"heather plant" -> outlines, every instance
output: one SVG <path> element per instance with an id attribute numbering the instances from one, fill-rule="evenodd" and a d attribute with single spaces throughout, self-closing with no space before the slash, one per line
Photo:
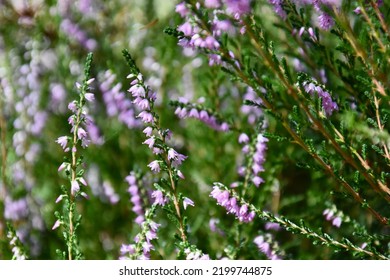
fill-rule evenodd
<path id="1" fill-rule="evenodd" d="M 0 139 L 1 143 L 0 224 L 0 259 L 272 259 L 390 259 L 389 208 L 390 194 L 389 77 L 389 5 L 386 1 L 298 0 L 212 0 L 172 2 L 168 1 L 36 1 L 0 1 Z"/>

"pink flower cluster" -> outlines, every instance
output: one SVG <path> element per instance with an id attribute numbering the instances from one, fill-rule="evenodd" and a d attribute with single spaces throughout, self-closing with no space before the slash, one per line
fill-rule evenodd
<path id="1" fill-rule="evenodd" d="M 333 112 L 338 110 L 338 106 L 336 102 L 333 101 L 331 96 L 329 92 L 328 92 L 320 86 L 312 82 L 306 82 L 303 84 L 306 92 L 312 95 L 314 94 L 312 93 L 317 93 L 318 97 L 322 99 L 322 106 L 324 110 L 327 117 L 332 116 Z"/>
<path id="2" fill-rule="evenodd" d="M 256 140 L 252 157 L 252 165 L 247 167 L 243 167 L 239 168 L 239 175 L 244 176 L 246 172 L 247 168 L 251 168 L 251 176 L 253 184 L 257 187 L 265 180 L 259 176 L 259 173 L 264 171 L 265 153 L 267 148 L 266 143 L 269 140 L 262 135 L 263 134 L 258 134 Z M 249 137 L 245 133 L 241 133 L 239 137 L 238 141 L 245 144 L 241 151 L 245 154 L 251 154 L 251 148 L 249 142 Z"/>
<path id="3" fill-rule="evenodd" d="M 260 251 L 265 254 L 268 259 L 271 260 L 281 260 L 281 257 L 276 254 L 271 245 L 272 245 L 271 243 L 267 242 L 266 237 L 262 235 L 258 235 L 254 240 L 254 242 L 257 246 Z"/>
<path id="4" fill-rule="evenodd" d="M 126 97 L 125 92 L 122 91 L 122 83 L 115 83 L 116 75 L 109 70 L 102 75 L 100 86 L 100 89 L 103 94 L 103 99 L 105 103 L 107 115 L 110 117 L 117 117 L 120 122 L 124 124 L 129 128 L 140 127 L 140 121 L 135 118 L 135 109 L 131 101 Z"/>
<path id="5" fill-rule="evenodd" d="M 157 235 L 157 230 L 161 225 L 153 221 L 146 221 L 142 223 L 143 232 L 138 234 L 134 239 L 135 244 L 122 244 L 120 251 L 121 255 L 119 259 L 124 260 L 129 259 L 129 257 L 135 256 L 139 260 L 150 260 L 150 251 L 155 249 L 151 241 L 158 238 Z M 142 252 L 140 255 L 135 255 L 140 252 L 136 252 L 138 246 L 141 246 Z"/>
<path id="6" fill-rule="evenodd" d="M 234 214 L 238 219 L 241 222 L 249 223 L 250 222 L 255 218 L 255 212 L 253 211 L 249 211 L 248 207 L 246 204 L 240 205 L 236 198 L 231 196 L 230 192 L 227 190 L 222 190 L 215 184 L 211 193 L 210 196 L 217 200 L 217 204 L 224 207 L 227 211 L 227 213 Z"/>
<path id="7" fill-rule="evenodd" d="M 130 200 L 133 204 L 132 210 L 137 216 L 134 222 L 140 225 L 145 221 L 145 213 L 143 207 L 142 199 L 140 195 L 136 177 L 134 173 L 135 172 L 131 172 L 125 179 L 129 185 L 128 191 L 131 196 Z"/>
<path id="8" fill-rule="evenodd" d="M 330 209 L 325 209 L 323 212 L 323 214 L 325 217 L 327 221 L 331 221 L 333 226 L 337 227 L 338 229 L 341 226 L 342 222 L 342 221 L 341 217 L 337 216 L 334 210 Z"/>
<path id="9" fill-rule="evenodd" d="M 186 104 L 186 106 L 176 108 L 175 113 L 178 117 L 182 119 L 189 118 L 193 118 L 201 121 L 207 125 L 215 130 L 220 131 L 225 131 L 223 132 L 229 131 L 230 127 L 228 123 L 226 122 L 221 122 L 217 117 L 212 114 L 208 113 L 205 109 L 200 110 L 194 107 L 195 106 L 189 106 L 192 104 Z"/>

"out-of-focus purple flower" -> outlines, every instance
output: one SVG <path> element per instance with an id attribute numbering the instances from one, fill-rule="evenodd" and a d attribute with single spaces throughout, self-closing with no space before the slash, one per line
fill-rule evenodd
<path id="1" fill-rule="evenodd" d="M 221 235 L 222 236 L 226 235 L 225 234 L 220 228 L 218 228 L 217 224 L 219 224 L 219 219 L 211 218 L 209 222 L 209 226 L 211 231 L 214 232 L 215 232 Z"/>
<path id="2" fill-rule="evenodd" d="M 219 0 L 205 0 L 204 3 L 205 7 L 209 8 L 213 8 L 215 9 L 220 7 L 221 5 L 221 1 Z"/>
<path id="3" fill-rule="evenodd" d="M 101 80 L 100 89 L 103 93 L 103 99 L 106 106 L 106 112 L 109 117 L 117 117 L 119 122 L 125 124 L 128 128 L 132 128 L 140 126 L 141 122 L 135 117 L 135 109 L 133 104 L 130 99 L 127 99 L 125 92 L 121 91 L 122 85 L 121 83 L 114 84 L 115 79 L 116 75 L 109 70 L 102 74 L 101 73 L 99 80 Z"/>
<path id="4" fill-rule="evenodd" d="M 93 93 L 85 93 L 85 99 L 90 102 L 93 102 L 95 99 L 95 97 Z"/>
<path id="5" fill-rule="evenodd" d="M 318 18 L 318 24 L 321 29 L 325 30 L 329 30 L 333 27 L 334 23 L 334 22 L 333 18 L 329 15 L 327 13 L 323 12 Z"/>
<path id="6" fill-rule="evenodd" d="M 242 132 L 239 136 L 238 141 L 240 143 L 247 143 L 249 142 L 249 138 L 247 134 L 243 133 Z"/>
<path id="7" fill-rule="evenodd" d="M 225 0 L 226 9 L 227 13 L 231 14 L 237 19 L 238 19 L 242 16 L 241 15 L 247 14 L 251 11 L 250 0 Z"/>
<path id="8" fill-rule="evenodd" d="M 143 203 L 141 198 L 138 185 L 136 176 L 134 172 L 130 172 L 130 173 L 125 179 L 129 185 L 128 191 L 131 197 L 130 200 L 133 204 L 133 208 L 132 209 L 136 215 L 137 216 L 135 220 L 136 223 L 140 225 L 144 222 L 145 219 L 144 214 L 145 216 Z"/>
<path id="9" fill-rule="evenodd" d="M 358 8 L 354 9 L 355 14 L 359 14 L 357 15 L 361 14 L 361 7 L 356 7 Z"/>
<path id="10" fill-rule="evenodd" d="M 12 200 L 8 195 L 5 199 L 4 204 L 4 218 L 15 221 L 21 220 L 27 217 L 29 213 L 29 209 L 28 202 L 26 198 L 21 198 L 16 200 Z"/>
<path id="11" fill-rule="evenodd" d="M 86 126 L 87 133 L 89 136 L 91 142 L 95 145 L 103 145 L 105 141 L 103 136 L 101 136 L 100 130 L 93 120 L 91 120 Z M 88 146 L 88 142 L 87 144 L 84 138 L 83 147 L 84 147 Z"/>
<path id="12" fill-rule="evenodd" d="M 186 7 L 186 3 L 184 2 L 180 2 L 182 3 L 177 4 L 175 10 L 176 12 L 180 14 L 180 16 L 184 18 L 189 12 L 188 8 Z"/>
<path id="13" fill-rule="evenodd" d="M 104 181 L 102 185 L 104 193 L 104 194 L 108 199 L 111 204 L 116 204 L 120 199 L 119 195 L 116 193 L 110 182 L 106 181 Z"/>
<path id="14" fill-rule="evenodd" d="M 341 226 L 342 220 L 340 217 L 335 217 L 337 218 L 333 219 L 332 224 L 333 225 L 338 228 Z"/>
<path id="15" fill-rule="evenodd" d="M 76 41 L 82 46 L 86 48 L 87 50 L 92 51 L 96 48 L 97 44 L 95 40 L 93 39 L 88 38 L 87 34 L 75 23 L 70 20 L 69 18 L 65 18 L 62 22 L 60 26 L 61 30 L 62 31 L 72 39 Z"/>
<path id="16" fill-rule="evenodd" d="M 285 20 L 287 16 L 286 12 L 283 9 L 283 5 L 282 7 L 283 1 L 281 0 L 269 0 L 269 3 L 273 5 L 274 6 L 274 10 L 276 14 L 280 16 L 281 18 Z"/>
<path id="17" fill-rule="evenodd" d="M 273 251 L 271 244 L 266 241 L 264 236 L 262 235 L 260 235 L 256 237 L 253 242 L 255 243 L 260 251 L 264 253 L 269 260 L 281 260 L 281 257 L 276 254 L 277 253 Z"/>
<path id="18" fill-rule="evenodd" d="M 271 222 L 267 222 L 265 225 L 265 229 L 268 230 L 272 230 L 277 231 L 281 230 L 281 226 L 277 223 Z"/>

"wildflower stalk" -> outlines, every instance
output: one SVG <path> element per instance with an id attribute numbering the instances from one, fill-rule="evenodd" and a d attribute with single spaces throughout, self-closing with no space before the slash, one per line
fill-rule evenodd
<path id="1" fill-rule="evenodd" d="M 166 139 L 168 131 L 161 128 L 158 115 L 153 109 L 155 97 L 151 97 L 150 90 L 144 83 L 142 76 L 133 59 L 127 50 L 123 50 L 123 54 L 131 69 L 131 76 L 137 78 L 139 86 L 143 88 L 146 93 L 143 98 L 147 99 L 150 105 L 150 112 L 153 116 L 153 120 L 145 120 L 145 124 L 147 122 L 152 129 L 157 132 L 157 136 L 155 142 L 159 144 L 158 146 L 153 144 L 151 148 L 156 148 L 160 150 L 159 157 L 163 162 L 162 164 L 158 163 L 160 170 L 160 164 L 166 170 L 169 178 L 170 192 L 175 210 L 178 222 L 178 228 L 180 237 L 185 244 L 187 241 L 187 235 L 180 206 L 180 202 L 179 197 L 177 193 L 177 178 L 180 177 L 181 172 L 177 169 L 172 166 L 172 160 L 169 159 L 169 148 L 166 143 Z M 138 103 L 135 100 L 134 103 Z"/>
<path id="2" fill-rule="evenodd" d="M 65 226 L 64 236 L 67 247 L 67 260 L 80 259 L 81 255 L 78 246 L 76 231 L 80 224 L 81 216 L 76 217 L 76 198 L 80 196 L 87 197 L 85 192 L 81 191 L 80 183 L 86 186 L 87 184 L 83 177 L 84 171 L 80 166 L 82 163 L 82 156 L 77 152 L 80 147 L 86 148 L 90 141 L 85 130 L 82 126 L 90 122 L 84 107 L 87 101 L 93 101 L 94 98 L 92 93 L 88 93 L 89 86 L 93 80 L 89 78 L 92 61 L 92 53 L 89 53 L 86 60 L 84 74 L 84 79 L 81 85 L 76 83 L 77 88 L 79 92 L 79 100 L 70 103 L 69 108 L 74 114 L 69 118 L 69 122 L 72 126 L 72 135 L 69 140 L 67 136 L 59 137 L 56 142 L 61 145 L 65 152 L 71 152 L 71 158 L 69 162 L 66 159 L 59 168 L 59 171 L 65 169 L 67 175 L 71 186 L 68 190 L 63 186 L 63 194 L 58 197 L 56 203 L 65 198 L 65 213 L 67 217 L 66 219 L 57 212 L 56 213 L 57 220 L 53 227 L 54 230 L 62 224 Z M 70 139 L 70 143 L 70 147 L 67 146 Z M 65 253 L 61 253 L 65 257 Z"/>
<path id="3" fill-rule="evenodd" d="M 344 238 L 341 242 L 334 239 L 329 235 L 325 233 L 318 233 L 304 225 L 302 220 L 300 225 L 299 225 L 288 219 L 282 216 L 276 216 L 270 212 L 259 209 L 254 205 L 249 203 L 244 199 L 238 195 L 234 191 L 220 183 L 213 183 L 218 188 L 227 191 L 234 197 L 243 205 L 247 205 L 250 210 L 255 212 L 258 217 L 269 222 L 277 223 L 288 231 L 289 231 L 295 234 L 300 234 L 306 237 L 314 240 L 313 244 L 320 244 L 326 246 L 331 246 L 336 248 L 363 254 L 375 259 L 388 260 L 388 257 L 378 252 L 375 252 L 363 249 L 362 248 L 351 243 L 348 239 Z"/>
<path id="4" fill-rule="evenodd" d="M 24 260 L 28 259 L 28 256 L 22 243 L 17 235 L 15 230 L 10 223 L 7 223 L 7 237 L 9 240 L 9 244 L 11 248 L 12 254 L 13 252 L 12 260 Z"/>
<path id="5" fill-rule="evenodd" d="M 178 216 L 179 226 L 180 235 L 183 242 L 187 242 L 187 239 L 185 227 L 183 222 L 183 218 L 181 214 L 179 202 L 178 198 L 176 185 L 174 180 L 173 175 L 172 168 L 170 163 L 169 160 L 165 161 L 169 163 L 167 164 L 168 168 L 168 172 L 170 180 L 172 191 L 173 197 L 173 201 L 177 216 Z"/>

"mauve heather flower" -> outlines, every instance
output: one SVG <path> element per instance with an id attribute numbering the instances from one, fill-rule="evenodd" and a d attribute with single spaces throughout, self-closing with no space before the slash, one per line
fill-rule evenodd
<path id="1" fill-rule="evenodd" d="M 318 18 L 318 24 L 320 28 L 324 30 L 328 30 L 332 28 L 334 24 L 334 22 L 333 18 L 329 15 L 327 13 L 323 12 Z"/>
<path id="2" fill-rule="evenodd" d="M 240 143 L 247 143 L 249 142 L 249 138 L 247 134 L 243 133 L 242 132 L 239 136 L 238 141 Z"/>
<path id="3" fill-rule="evenodd" d="M 129 185 L 128 191 L 131 197 L 130 200 L 133 204 L 133 208 L 132 209 L 135 214 L 136 214 L 135 223 L 139 224 L 140 225 L 144 222 L 145 218 L 144 214 L 145 215 L 143 203 L 140 195 L 139 188 L 137 183 L 137 179 L 134 172 L 130 172 L 130 173 L 125 179 Z"/>
<path id="4" fill-rule="evenodd" d="M 143 119 L 141 120 L 145 123 L 153 123 L 154 121 L 153 115 L 149 112 L 147 111 L 143 111 L 136 117 Z"/>
<path id="5" fill-rule="evenodd" d="M 180 2 L 182 3 L 177 4 L 175 10 L 176 12 L 180 14 L 180 16 L 184 18 L 189 12 L 188 8 L 186 7 L 186 3 L 184 2 Z"/>
<path id="6" fill-rule="evenodd" d="M 227 213 L 230 213 L 235 215 L 241 223 L 242 222 L 248 223 L 251 222 L 255 217 L 255 213 L 254 211 L 250 211 L 250 213 L 247 205 L 240 205 L 235 197 L 231 197 L 229 191 L 225 190 L 222 190 L 215 184 L 211 193 L 210 196 L 217 200 L 217 204 L 224 207 L 227 211 Z"/>
<path id="7" fill-rule="evenodd" d="M 149 138 L 144 141 L 143 144 L 149 145 L 147 146 L 151 149 L 154 147 L 155 141 L 156 138 L 153 136 Z"/>
<path id="8" fill-rule="evenodd" d="M 313 95 L 313 93 L 317 93 L 318 97 L 322 98 L 322 106 L 324 110 L 327 117 L 332 116 L 333 112 L 338 110 L 338 106 L 336 102 L 333 101 L 329 92 L 328 92 L 320 86 L 315 85 L 314 82 L 307 82 L 307 81 L 303 83 L 303 84 L 305 91 L 310 94 Z"/>
<path id="9" fill-rule="evenodd" d="M 168 200 L 160 190 L 155 190 L 157 191 L 153 191 L 151 197 L 155 199 L 154 201 L 154 205 L 155 204 L 163 206 L 167 203 Z"/>
<path id="10" fill-rule="evenodd" d="M 80 191 L 80 186 L 78 182 L 76 181 L 78 180 L 75 180 L 71 181 L 71 194 L 74 195 L 78 192 Z"/>
<path id="11" fill-rule="evenodd" d="M 284 11 L 282 6 L 283 2 L 282 0 L 269 0 L 269 3 L 273 5 L 274 6 L 274 10 L 276 14 L 280 16 L 283 20 L 285 20 L 287 16 L 286 12 Z"/>
<path id="12" fill-rule="evenodd" d="M 188 197 L 184 197 L 183 202 L 183 206 L 185 210 L 187 207 L 188 206 L 194 206 L 194 202 L 190 199 Z"/>
<path id="13" fill-rule="evenodd" d="M 275 251 L 273 251 L 273 250 L 270 243 L 268 243 L 266 239 L 263 235 L 260 235 L 256 237 L 253 242 L 255 243 L 260 251 L 264 253 L 269 260 L 281 260 L 281 257 L 277 255 Z"/>
<path id="14" fill-rule="evenodd" d="M 161 171 L 161 168 L 158 160 L 156 160 L 152 161 L 152 162 L 148 164 L 148 166 L 153 172 L 158 173 Z"/>
<path id="15" fill-rule="evenodd" d="M 58 138 L 55 142 L 61 145 L 61 147 L 65 150 L 67 146 L 68 141 L 68 137 L 66 136 L 62 136 Z"/>
<path id="16" fill-rule="evenodd" d="M 325 216 L 326 220 L 331 221 L 333 226 L 337 227 L 338 229 L 341 225 L 342 221 L 341 217 L 336 215 L 335 210 L 331 209 L 328 208 L 323 211 L 323 215 Z"/>
<path id="17" fill-rule="evenodd" d="M 243 14 L 247 14 L 251 11 L 250 0 L 225 0 L 226 9 L 227 13 L 229 13 L 233 15 L 236 19 L 239 19 Z"/>
<path id="18" fill-rule="evenodd" d="M 205 0 L 204 3 L 205 7 L 209 8 L 213 8 L 215 9 L 220 7 L 221 5 L 221 0 Z"/>

